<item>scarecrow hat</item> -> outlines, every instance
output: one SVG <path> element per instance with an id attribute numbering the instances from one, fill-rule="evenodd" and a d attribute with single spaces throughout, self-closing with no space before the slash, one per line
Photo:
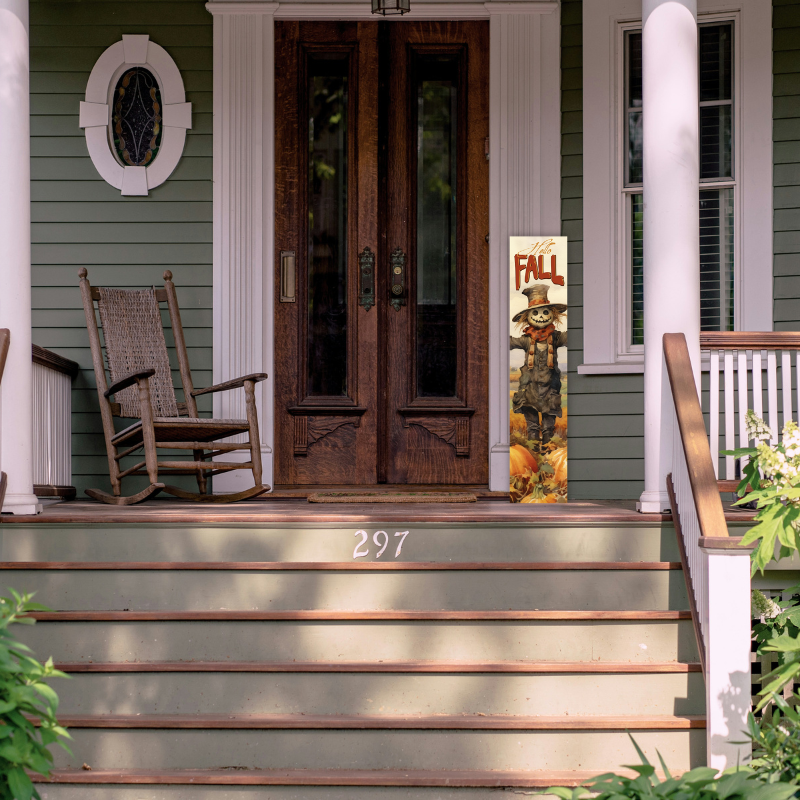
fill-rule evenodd
<path id="1" fill-rule="evenodd" d="M 548 284 L 535 284 L 521 291 L 528 299 L 528 307 L 514 315 L 512 319 L 513 323 L 519 321 L 527 312 L 531 307 L 551 307 L 563 314 L 567 309 L 567 304 L 552 303 L 548 302 Z"/>

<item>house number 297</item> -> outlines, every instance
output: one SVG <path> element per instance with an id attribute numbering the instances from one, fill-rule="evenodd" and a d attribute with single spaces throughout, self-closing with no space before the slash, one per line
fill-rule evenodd
<path id="1" fill-rule="evenodd" d="M 369 538 L 369 534 L 363 530 L 355 531 L 355 537 L 360 537 L 360 541 L 356 545 L 353 552 L 353 558 L 356 559 L 368 556 L 370 551 L 365 546 Z M 374 558 L 379 559 L 387 549 L 390 539 L 389 535 L 384 531 L 376 531 L 372 538 L 374 543 L 379 549 Z M 403 531 L 394 533 L 394 537 L 400 537 L 394 556 L 396 558 L 400 556 L 404 540 L 410 531 Z"/>

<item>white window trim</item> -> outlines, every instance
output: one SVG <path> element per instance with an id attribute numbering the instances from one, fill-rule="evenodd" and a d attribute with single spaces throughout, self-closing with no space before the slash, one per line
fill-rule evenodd
<path id="1" fill-rule="evenodd" d="M 123 35 L 122 40 L 107 48 L 96 62 L 88 80 L 85 98 L 80 104 L 79 126 L 84 129 L 89 154 L 100 176 L 111 185 L 120 190 L 123 196 L 147 195 L 149 190 L 164 183 L 175 169 L 183 153 L 187 129 L 191 129 L 191 103 L 185 102 L 184 84 L 177 66 L 169 54 L 146 35 Z M 123 165 L 114 152 L 110 129 L 111 111 L 116 83 L 125 70 L 136 65 L 148 69 L 158 81 L 163 106 L 162 139 L 158 154 L 147 167 Z"/>
<path id="2" fill-rule="evenodd" d="M 593 300 L 584 306 L 584 363 L 577 368 L 581 374 L 643 373 L 643 347 L 629 345 L 630 281 L 623 186 L 623 31 L 641 26 L 641 0 L 612 0 L 584 4 L 583 30 L 584 238 L 584 297 Z M 734 224 L 735 272 L 735 326 L 737 330 L 772 330 L 772 8 L 769 0 L 718 0 L 711 2 L 698 1 L 698 22 L 734 20 L 735 152 Z"/>

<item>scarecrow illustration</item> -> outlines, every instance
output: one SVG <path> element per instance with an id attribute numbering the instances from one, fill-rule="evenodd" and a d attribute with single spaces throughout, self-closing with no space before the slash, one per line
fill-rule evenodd
<path id="1" fill-rule="evenodd" d="M 551 440 L 555 427 L 555 419 L 562 416 L 561 375 L 557 358 L 557 348 L 567 345 L 567 333 L 555 329 L 567 310 L 567 305 L 548 302 L 548 284 L 535 284 L 522 290 L 528 301 L 528 307 L 514 316 L 511 320 L 523 329 L 520 337 L 510 336 L 510 349 L 522 349 L 526 354 L 519 381 L 519 389 L 514 393 L 512 401 L 514 412 L 522 414 L 526 420 L 528 439 L 538 443 L 540 451 Z"/>

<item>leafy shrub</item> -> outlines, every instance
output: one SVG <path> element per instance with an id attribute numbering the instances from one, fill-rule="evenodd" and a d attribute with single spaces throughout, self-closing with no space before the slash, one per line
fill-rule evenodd
<path id="1" fill-rule="evenodd" d="M 31 770 L 46 776 L 50 773 L 53 758 L 47 747 L 56 742 L 68 750 L 66 744 L 60 739 L 70 738 L 66 730 L 57 723 L 56 714 L 59 702 L 56 692 L 45 682 L 52 677 L 68 677 L 53 667 L 52 658 L 43 665 L 34 659 L 29 648 L 14 639 L 8 628 L 13 624 L 32 624 L 36 621 L 25 615 L 33 611 L 48 610 L 44 606 L 31 602 L 31 594 L 20 595 L 13 590 L 9 590 L 13 598 L 0 597 L 0 800 L 28 800 L 40 797 L 26 771 Z M 36 727 L 29 717 L 38 718 L 40 724 Z"/>
<path id="2" fill-rule="evenodd" d="M 795 695 L 792 703 L 779 696 L 775 697 L 775 708 L 770 720 L 756 721 L 752 714 L 748 718 L 749 735 L 753 743 L 754 754 L 750 766 L 756 774 L 771 782 L 796 783 L 800 780 L 800 713 L 792 706 L 800 703 L 800 696 Z"/>
<path id="3" fill-rule="evenodd" d="M 626 767 L 637 773 L 635 778 L 609 773 L 592 778 L 577 788 L 553 787 L 545 790 L 540 794 L 553 794 L 564 800 L 583 800 L 591 795 L 593 800 L 623 800 L 627 798 L 651 798 L 655 800 L 768 800 L 785 800 L 796 796 L 800 787 L 788 782 L 773 782 L 749 768 L 735 768 L 727 770 L 718 777 L 715 768 L 700 767 L 673 778 L 659 753 L 659 758 L 666 777 L 663 781 L 657 777 L 655 768 L 651 765 L 636 742 L 632 739 L 643 764 Z"/>

